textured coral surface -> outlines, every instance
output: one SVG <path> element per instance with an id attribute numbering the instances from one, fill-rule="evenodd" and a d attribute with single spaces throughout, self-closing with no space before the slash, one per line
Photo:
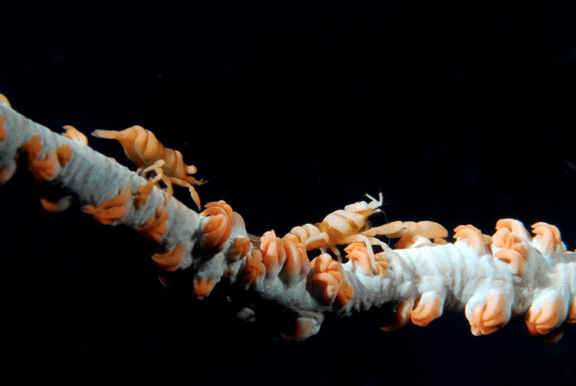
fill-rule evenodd
<path id="1" fill-rule="evenodd" d="M 490 234 L 498 217 L 520 218 L 528 225 L 543 220 L 558 226 L 569 249 L 576 248 L 574 151 L 568 135 L 573 129 L 574 79 L 573 11 L 490 7 L 474 9 L 455 4 L 444 8 L 421 4 L 367 4 L 332 6 L 217 4 L 196 9 L 150 8 L 141 4 L 96 8 L 84 14 L 47 4 L 32 7 L 11 2 L 2 13 L 11 16 L 0 25 L 3 38 L 0 90 L 28 117 L 55 129 L 70 123 L 87 134 L 96 129 L 120 130 L 138 123 L 152 129 L 168 144 L 190 157 L 210 182 L 198 189 L 207 200 L 227 199 L 243 216 L 254 235 L 273 228 L 283 235 L 294 225 L 320 220 L 326 213 L 382 190 L 389 220 L 434 219 L 449 229 L 468 222 Z M 534 343 L 520 323 L 482 338 L 473 337 L 462 315 L 447 315 L 424 328 L 411 326 L 391 334 L 380 331 L 378 317 L 348 318 L 324 325 L 320 334 L 302 343 L 280 341 L 266 323 L 238 324 L 231 319 L 225 297 L 218 291 L 201 301 L 185 292 L 165 291 L 140 237 L 125 229 L 103 227 L 76 213 L 48 214 L 41 209 L 35 183 L 30 175 L 18 175 L 0 190 L 2 212 L 1 295 L 4 325 L 0 348 L 2 375 L 11 384 L 107 380 L 115 375 L 126 380 L 175 380 L 205 384 L 235 383 L 269 384 L 271 378 L 285 385 L 305 379 L 328 385 L 340 379 L 370 384 L 405 384 L 408 378 L 428 384 L 524 384 L 573 382 L 576 373 L 573 329 L 553 348 Z M 92 146 L 128 165 L 121 150 L 114 144 L 91 139 Z M 346 134 L 334 133 L 335 127 L 345 127 Z M 218 371 L 205 370 L 217 361 Z"/>

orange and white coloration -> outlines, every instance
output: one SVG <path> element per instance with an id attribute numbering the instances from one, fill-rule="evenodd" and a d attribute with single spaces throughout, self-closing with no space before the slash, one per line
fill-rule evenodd
<path id="1" fill-rule="evenodd" d="M 340 257 L 340 253 L 336 246 L 356 242 L 364 242 L 368 245 L 372 244 L 365 233 L 369 217 L 375 213 L 379 212 L 382 204 L 382 196 L 377 200 L 368 195 L 371 200 L 369 204 L 363 201 L 348 205 L 342 210 L 336 210 L 325 217 L 322 222 L 315 225 L 311 224 L 306 224 L 302 226 L 294 227 L 285 237 L 295 237 L 306 246 L 306 250 L 318 249 L 327 250 L 331 250 L 336 256 Z M 371 235 L 378 234 L 372 227 Z"/>
<path id="2" fill-rule="evenodd" d="M 445 229 L 435 222 L 395 222 L 375 227 L 369 225 L 368 218 L 380 210 L 382 199 L 356 203 L 327 215 L 320 224 L 296 227 L 284 237 L 278 237 L 273 230 L 264 233 L 255 246 L 251 243 L 241 216 L 223 201 L 210 202 L 200 214 L 174 199 L 166 201 L 164 192 L 113 160 L 90 149 L 83 141 L 59 135 L 23 117 L 12 109 L 5 98 L 0 98 L 0 183 L 6 183 L 15 171 L 17 158 L 22 158 L 38 182 L 66 188 L 66 194 L 73 194 L 83 211 L 105 225 L 123 225 L 142 233 L 144 241 L 156 247 L 151 259 L 158 267 L 163 283 L 169 286 L 187 286 L 199 299 L 209 296 L 220 282 L 226 282 L 230 299 L 241 303 L 243 319 L 254 319 L 262 308 L 278 312 L 282 323 L 277 328 L 286 339 L 301 340 L 317 333 L 325 318 L 344 317 L 373 308 L 390 309 L 393 313 L 382 322 L 382 330 L 392 331 L 411 323 L 423 327 L 433 322 L 446 311 L 465 313 L 473 335 L 488 335 L 506 325 L 510 319 L 523 319 L 530 334 L 551 342 L 560 338 L 565 324 L 576 323 L 576 253 L 567 251 L 557 227 L 543 222 L 534 223 L 531 234 L 519 220 L 504 219 L 497 222 L 492 236 L 469 224 L 456 227 L 451 242 Z M 177 158 L 180 153 L 155 145 L 150 148 L 145 139 L 155 142 L 155 136 L 135 128 L 130 135 L 141 133 L 142 137 L 130 137 L 125 144 L 126 152 L 142 167 L 154 167 L 159 176 L 179 179 L 196 169 L 183 169 L 183 161 L 169 161 L 168 153 Z M 399 238 L 393 249 L 378 237 Z M 326 251 L 333 251 L 337 257 L 342 249 L 347 261 L 339 261 Z M 48 204 L 44 208 L 62 208 Z M 164 169 L 165 164 L 178 169 Z M 141 186 L 149 186 L 145 193 Z"/>
<path id="3" fill-rule="evenodd" d="M 69 125 L 65 125 L 67 126 L 64 126 L 65 131 L 62 135 L 67 138 L 83 143 L 84 145 L 88 145 L 88 141 L 87 138 L 82 132 L 78 131 L 75 127 Z"/>
<path id="4" fill-rule="evenodd" d="M 342 259 L 338 245 L 345 245 L 353 243 L 365 243 L 372 266 L 376 266 L 376 262 L 371 245 L 378 245 L 387 250 L 387 245 L 375 236 L 384 236 L 391 238 L 419 235 L 430 238 L 437 239 L 446 238 L 447 230 L 439 224 L 431 221 L 411 222 L 397 221 L 376 227 L 370 226 L 368 219 L 374 214 L 380 212 L 383 201 L 382 193 L 378 200 L 368 194 L 369 202 L 361 201 L 348 205 L 342 210 L 336 210 L 325 217 L 321 223 L 294 227 L 284 238 L 295 238 L 304 244 L 307 250 L 320 249 L 324 251 L 331 250 L 340 262 Z"/>
<path id="5" fill-rule="evenodd" d="M 181 152 L 167 148 L 161 143 L 151 131 L 147 130 L 140 126 L 134 126 L 122 131 L 95 130 L 92 135 L 99 138 L 114 139 L 118 140 L 123 147 L 127 157 L 139 167 L 138 172 L 143 176 L 150 172 L 154 172 L 156 176 L 150 180 L 156 183 L 161 180 L 167 185 L 168 200 L 172 196 L 173 192 L 172 184 L 174 184 L 188 188 L 195 203 L 200 208 L 200 198 L 193 185 L 200 185 L 204 182 L 191 176 L 197 172 L 197 168 L 192 165 L 187 165 L 184 161 Z"/>

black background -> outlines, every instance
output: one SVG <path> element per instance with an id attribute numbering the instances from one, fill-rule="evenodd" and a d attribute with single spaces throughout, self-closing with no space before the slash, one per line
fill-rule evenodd
<path id="1" fill-rule="evenodd" d="M 3 2 L 0 7 L 0 89 L 20 113 L 56 131 L 68 123 L 87 134 L 96 129 L 120 130 L 138 123 L 153 131 L 166 146 L 180 150 L 209 183 L 197 189 L 204 202 L 225 198 L 244 218 L 250 233 L 260 234 L 271 228 L 284 235 L 292 226 L 319 221 L 329 212 L 379 192 L 384 193 L 384 213 L 374 221 L 431 219 L 451 228 L 470 223 L 491 234 L 498 218 L 514 217 L 528 225 L 543 220 L 559 226 L 569 249 L 576 247 L 575 211 L 576 159 L 574 144 L 576 89 L 576 7 L 534 6 L 519 2 L 361 1 L 313 1 L 107 2 L 57 3 Z M 84 384 L 116 381 L 206 385 L 227 384 L 333 384 L 344 381 L 359 385 L 428 384 L 573 384 L 576 377 L 575 331 L 571 328 L 557 346 L 545 346 L 531 339 L 520 322 L 487 337 L 474 338 L 463 315 L 447 315 L 425 328 L 410 326 L 394 334 L 378 331 L 378 318 L 358 317 L 324 323 L 320 334 L 302 343 L 283 342 L 269 323 L 241 324 L 232 320 L 225 294 L 220 289 L 201 302 L 188 294 L 163 289 L 138 235 L 126 229 L 99 226 L 75 209 L 52 215 L 40 210 L 38 189 L 29 176 L 21 173 L 0 189 L 0 322 L 0 384 Z M 90 146 L 130 166 L 117 143 L 90 137 Z M 176 196 L 193 206 L 184 189 Z"/>

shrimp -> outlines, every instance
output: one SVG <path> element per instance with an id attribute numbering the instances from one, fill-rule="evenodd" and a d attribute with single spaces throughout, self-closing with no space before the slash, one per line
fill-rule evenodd
<path id="1" fill-rule="evenodd" d="M 192 198 L 196 205 L 201 209 L 200 199 L 198 193 L 193 186 L 202 184 L 206 181 L 196 179 L 192 175 L 197 172 L 197 168 L 192 165 L 187 165 L 184 161 L 181 152 L 167 148 L 161 143 L 152 132 L 140 126 L 136 125 L 122 131 L 102 130 L 95 130 L 92 135 L 99 138 L 112 139 L 118 140 L 124 149 L 125 153 L 130 160 L 140 168 L 136 172 L 143 176 L 148 173 L 153 172 L 157 175 L 150 181 L 156 185 L 161 179 L 167 187 L 168 201 L 173 193 L 173 184 L 188 188 Z"/>
<path id="2" fill-rule="evenodd" d="M 368 222 L 368 218 L 374 214 L 380 212 L 383 198 L 381 193 L 378 200 L 368 194 L 367 197 L 372 201 L 368 203 L 363 201 L 348 205 L 342 210 L 336 210 L 325 217 L 321 223 L 315 224 L 307 224 L 293 228 L 285 237 L 294 238 L 305 244 L 307 250 L 318 249 L 325 250 L 330 249 L 341 262 L 341 255 L 336 245 L 356 243 L 362 243 L 366 245 L 370 258 L 375 262 L 371 245 L 378 245 L 387 250 L 387 245 L 375 237 L 381 235 L 390 238 L 396 238 L 411 234 L 416 234 L 432 238 L 442 238 L 447 236 L 447 231 L 439 224 L 430 221 L 412 222 L 397 221 L 376 227 L 372 227 Z"/>

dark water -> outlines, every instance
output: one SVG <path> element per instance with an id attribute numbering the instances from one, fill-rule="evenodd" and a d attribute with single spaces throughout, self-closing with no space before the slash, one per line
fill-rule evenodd
<path id="1" fill-rule="evenodd" d="M 140 3 L 77 5 L 11 3 L 2 6 L 0 61 L 0 91 L 8 96 L 17 111 L 57 131 L 66 123 L 88 133 L 96 129 L 122 129 L 138 123 L 154 131 L 167 146 L 179 149 L 209 182 L 198 189 L 204 202 L 223 198 L 244 216 L 249 232 L 258 234 L 273 228 L 281 235 L 297 224 L 320 221 L 328 212 L 382 191 L 388 220 L 435 220 L 450 229 L 468 222 L 491 234 L 497 218 L 514 217 L 528 225 L 541 220 L 558 226 L 569 249 L 576 248 L 576 156 L 573 133 L 576 127 L 576 8 L 520 5 L 372 1 L 344 2 L 213 2 L 185 6 L 169 2 L 151 5 Z M 325 323 L 319 335 L 299 344 L 281 341 L 271 326 L 264 324 L 243 325 L 232 321 L 224 293 L 218 290 L 203 302 L 162 288 L 138 236 L 124 229 L 101 227 L 77 213 L 46 214 L 39 208 L 37 190 L 29 177 L 21 174 L 0 189 L 2 257 L 0 263 L 0 384 L 99 383 L 115 380 L 204 385 L 241 384 L 391 385 L 413 383 L 447 385 L 573 384 L 576 378 L 576 332 L 571 328 L 555 347 L 532 341 L 521 324 L 513 324 L 488 337 L 474 338 L 463 315 L 448 315 L 424 328 L 410 326 L 396 333 L 380 332 L 378 319 L 353 318 Z M 90 138 L 91 146 L 129 165 L 117 143 Z M 184 190 L 176 195 L 192 206 Z"/>

